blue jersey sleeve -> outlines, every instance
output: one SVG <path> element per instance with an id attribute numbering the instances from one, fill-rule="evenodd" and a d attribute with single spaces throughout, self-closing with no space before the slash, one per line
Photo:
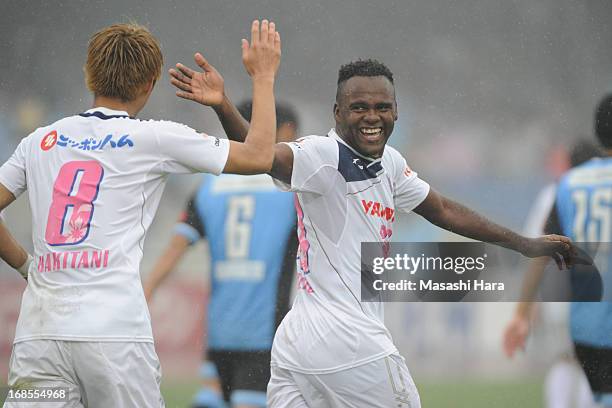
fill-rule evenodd
<path id="1" fill-rule="evenodd" d="M 196 195 L 192 196 L 180 217 L 179 222 L 175 227 L 175 233 L 183 236 L 188 239 L 191 245 L 195 244 L 199 240 L 206 237 L 206 232 L 198 211 L 196 201 Z"/>
<path id="2" fill-rule="evenodd" d="M 562 235 L 563 233 L 559 218 L 556 201 L 551 210 L 546 222 L 544 229 L 544 234 L 553 234 Z"/>

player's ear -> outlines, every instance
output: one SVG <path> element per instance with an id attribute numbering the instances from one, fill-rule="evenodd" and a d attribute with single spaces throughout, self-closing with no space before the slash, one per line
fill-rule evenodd
<path id="1" fill-rule="evenodd" d="M 396 100 L 394 100 L 393 105 L 394 121 L 397 121 L 398 117 L 398 113 L 397 104 Z"/>
<path id="2" fill-rule="evenodd" d="M 140 90 L 140 95 L 146 95 L 148 99 L 151 94 L 155 85 L 156 81 L 157 80 L 153 79 L 145 83 L 139 88 Z"/>
<path id="3" fill-rule="evenodd" d="M 291 142 L 295 140 L 297 133 L 297 129 L 296 125 L 292 122 L 286 122 L 281 124 L 277 131 L 277 136 L 276 141 L 277 143 L 286 142 Z"/>
<path id="4" fill-rule="evenodd" d="M 340 121 L 340 115 L 338 103 L 336 103 L 338 102 L 334 103 L 333 109 L 334 113 L 334 117 L 336 121 Z"/>
<path id="5" fill-rule="evenodd" d="M 154 77 L 147 85 L 147 93 L 151 94 L 150 93 L 154 90 L 153 89 L 156 83 L 156 79 Z"/>

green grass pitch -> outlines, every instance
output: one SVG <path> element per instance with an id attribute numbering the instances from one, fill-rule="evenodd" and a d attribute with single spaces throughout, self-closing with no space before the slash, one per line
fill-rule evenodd
<path id="1" fill-rule="evenodd" d="M 542 406 L 542 379 L 533 379 L 518 381 L 480 381 L 474 380 L 458 382 L 426 382 L 418 384 L 423 408 L 514 408 L 518 407 L 525 408 L 538 408 Z M 192 397 L 198 388 L 198 382 L 184 383 L 168 382 L 162 384 L 162 392 L 164 396 L 167 408 L 188 408 Z"/>

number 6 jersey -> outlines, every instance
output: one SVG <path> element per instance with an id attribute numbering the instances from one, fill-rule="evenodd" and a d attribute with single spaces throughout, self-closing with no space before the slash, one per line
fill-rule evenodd
<path id="1" fill-rule="evenodd" d="M 248 176 L 225 174 L 218 177 L 204 175 L 202 184 L 189 202 L 175 233 L 194 243 L 203 238 L 207 238 L 210 252 L 210 293 L 207 311 L 207 337 L 209 349 L 217 351 L 235 350 L 240 351 L 271 350 L 273 336 L 277 327 L 289 308 L 290 288 L 295 269 L 294 265 L 297 242 L 295 235 L 296 220 L 293 194 L 280 192 L 275 187 L 270 176 L 263 174 Z"/>
<path id="2" fill-rule="evenodd" d="M 30 267 L 28 284 L 24 293 L 14 342 L 35 339 L 50 339 L 84 341 L 130 341 L 153 342 L 150 320 L 140 280 L 139 267 L 143 254 L 143 242 L 158 206 L 168 174 L 202 172 L 218 174 L 223 171 L 229 152 L 228 140 L 200 134 L 188 127 L 174 122 L 132 119 L 126 112 L 95 108 L 81 114 L 65 118 L 47 127 L 39 128 L 21 142 L 12 156 L 0 169 L 0 182 L 17 197 L 27 189 L 32 211 L 32 232 L 35 260 Z"/>

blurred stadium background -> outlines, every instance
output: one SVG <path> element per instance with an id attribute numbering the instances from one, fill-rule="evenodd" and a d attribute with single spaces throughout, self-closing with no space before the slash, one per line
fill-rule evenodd
<path id="1" fill-rule="evenodd" d="M 283 58 L 276 96 L 295 105 L 301 117 L 300 134 L 325 134 L 333 125 L 332 110 L 338 66 L 360 57 L 377 57 L 395 72 L 400 118 L 390 143 L 407 156 L 409 164 L 438 190 L 515 229 L 520 229 L 536 194 L 563 165 L 564 150 L 578 137 L 592 135 L 592 110 L 603 93 L 612 89 L 612 25 L 612 4 L 607 0 L 530 0 L 330 1 L 314 0 L 226 1 L 106 0 L 97 2 L 73 1 L 0 1 L 0 162 L 6 160 L 21 139 L 37 126 L 89 108 L 92 101 L 84 85 L 82 71 L 88 38 L 94 30 L 117 21 L 135 20 L 148 26 L 161 41 L 167 68 L 180 61 L 192 65 L 192 54 L 199 50 L 223 73 L 229 94 L 235 102 L 250 95 L 250 84 L 240 62 L 240 38 L 247 36 L 251 19 L 268 16 L 276 21 L 283 37 Z M 540 327 L 525 353 L 512 361 L 505 360 L 500 347 L 501 332 L 514 307 L 513 303 L 447 304 L 389 304 L 386 321 L 420 388 L 424 407 L 540 407 L 544 372 L 561 342 L 550 327 Z M 185 407 L 197 385 L 197 367 L 205 342 L 203 327 L 207 255 L 204 248 L 192 252 L 156 298 L 152 312 L 157 346 L 164 372 L 164 392 L 169 407 Z M 167 240 L 179 209 L 198 182 L 199 176 L 171 178 L 146 244 L 142 273 L 146 275 Z M 165 76 L 140 117 L 178 120 L 210 133 L 223 134 L 213 113 L 176 98 Z M 0 383 L 4 383 L 23 283 L 4 263 L 0 267 Z M 458 239 L 412 216 L 402 218 L 396 240 L 422 241 Z M 6 212 L 7 222 L 20 241 L 30 246 L 29 206 L 23 197 Z"/>

